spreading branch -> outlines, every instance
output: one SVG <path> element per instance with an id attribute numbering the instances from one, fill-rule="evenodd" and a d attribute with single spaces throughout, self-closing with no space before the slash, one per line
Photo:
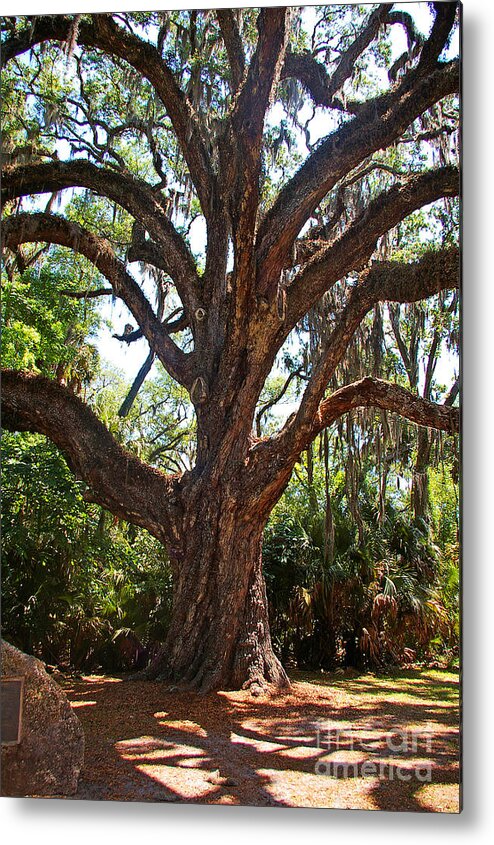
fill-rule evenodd
<path id="1" fill-rule="evenodd" d="M 64 289 L 60 291 L 61 295 L 80 300 L 84 300 L 93 298 L 97 298 L 102 296 L 106 296 L 114 294 L 113 288 L 97 288 L 97 289 L 78 291 L 72 291 L 68 289 Z"/>
<path id="2" fill-rule="evenodd" d="M 2 372 L 2 424 L 7 430 L 37 432 L 46 436 L 55 443 L 64 455 L 71 470 L 89 486 L 87 499 L 98 503 L 119 517 L 145 528 L 162 541 L 174 542 L 174 526 L 179 515 L 175 488 L 176 480 L 143 463 L 121 447 L 88 406 L 66 388 L 47 378 L 26 373 L 6 370 Z"/>
<path id="3" fill-rule="evenodd" d="M 338 109 L 353 114 L 358 113 L 365 104 L 355 100 L 345 100 L 344 103 L 336 96 L 345 82 L 353 74 L 356 60 L 376 37 L 381 26 L 398 24 L 402 25 L 406 32 L 408 52 L 403 55 L 408 60 L 413 49 L 418 50 L 424 43 L 422 37 L 415 27 L 413 19 L 406 11 L 390 11 L 391 4 L 382 4 L 370 16 L 367 24 L 355 40 L 343 54 L 334 72 L 329 74 L 327 68 L 309 53 L 297 54 L 288 51 L 281 74 L 281 79 L 294 78 L 301 82 L 315 106 Z M 458 3 L 435 3 L 436 14 L 434 26 L 420 59 L 420 72 L 432 67 L 443 49 L 454 23 Z"/>
<path id="4" fill-rule="evenodd" d="M 90 20 L 80 20 L 77 35 L 77 43 L 83 46 L 98 49 L 109 55 L 118 57 L 128 63 L 151 83 L 166 108 L 198 194 L 204 213 L 208 215 L 214 178 L 211 163 L 198 123 L 191 105 L 184 92 L 180 89 L 172 72 L 154 46 L 118 26 L 109 14 L 94 14 Z M 72 30 L 73 22 L 71 17 L 60 15 L 47 15 L 34 17 L 23 33 L 6 40 L 2 46 L 2 60 L 4 64 L 44 41 L 66 42 Z"/>
<path id="5" fill-rule="evenodd" d="M 257 241 L 260 288 L 267 291 L 277 281 L 297 235 L 323 199 L 332 188 L 361 162 L 378 150 L 386 147 L 401 136 L 414 120 L 436 102 L 458 90 L 459 80 L 458 62 L 450 62 L 436 68 L 426 75 L 409 74 L 389 92 L 364 105 L 357 115 L 327 137 L 283 188 L 260 226 Z"/>
<path id="6" fill-rule="evenodd" d="M 383 192 L 368 204 L 364 210 L 348 227 L 343 233 L 315 255 L 297 275 L 288 291 L 286 323 L 287 328 L 295 325 L 315 302 L 335 283 L 353 270 L 360 270 L 368 261 L 375 249 L 378 239 L 408 215 L 419 208 L 445 196 L 456 196 L 459 191 L 459 172 L 454 166 L 446 166 L 414 175 Z"/>
<path id="7" fill-rule="evenodd" d="M 233 9 L 217 9 L 216 13 L 224 44 L 226 49 L 231 72 L 231 87 L 234 94 L 239 88 L 243 79 L 245 70 L 245 60 L 243 44 L 236 18 Z"/>
<path id="8" fill-rule="evenodd" d="M 360 407 L 372 407 L 393 412 L 421 426 L 429 427 L 444 431 L 450 434 L 459 433 L 459 409 L 445 404 L 436 404 L 414 394 L 402 387 L 376 378 L 367 377 L 359 381 L 341 388 L 321 403 L 310 434 L 311 439 L 347 412 Z"/>
<path id="9" fill-rule="evenodd" d="M 360 408 L 373 408 L 393 412 L 421 426 L 442 430 L 450 434 L 458 434 L 460 427 L 460 411 L 446 402 L 442 404 L 433 403 L 396 384 L 369 376 L 339 389 L 321 403 L 312 420 L 312 424 L 303 431 L 296 441 L 292 441 L 293 450 L 280 461 L 280 453 L 272 450 L 270 441 L 261 441 L 254 447 L 251 463 L 254 474 L 258 472 L 261 464 L 263 471 L 263 496 L 272 487 L 288 482 L 287 461 L 289 466 L 293 466 L 302 451 L 307 448 L 319 433 L 330 426 L 348 412 Z M 286 425 L 286 431 L 290 429 L 291 421 Z M 277 438 L 283 444 L 283 434 Z"/>
<path id="10" fill-rule="evenodd" d="M 418 261 L 408 264 L 397 261 L 376 262 L 361 275 L 358 285 L 353 289 L 347 303 L 338 316 L 335 326 L 326 343 L 320 359 L 313 371 L 291 429 L 294 438 L 304 437 L 307 430 L 311 429 L 313 419 L 330 379 L 343 359 L 349 344 L 356 330 L 367 313 L 379 302 L 386 301 L 410 303 L 425 299 L 443 290 L 459 287 L 459 256 L 457 247 L 428 252 Z"/>
<path id="11" fill-rule="evenodd" d="M 283 61 L 288 31 L 287 8 L 283 7 L 261 8 L 257 23 L 259 35 L 255 52 L 250 63 L 245 81 L 237 98 L 231 118 L 232 127 L 239 136 L 240 143 L 248 149 L 249 158 L 256 159 L 260 145 L 265 115 L 273 89 L 278 81 Z"/>
<path id="12" fill-rule="evenodd" d="M 284 56 L 287 34 L 287 8 L 261 8 L 257 23 L 259 33 L 257 45 L 243 84 L 237 97 L 230 121 L 236 155 L 232 158 L 231 147 L 228 152 L 230 165 L 235 164 L 233 175 L 234 181 L 231 203 L 231 214 L 234 232 L 237 266 L 241 267 L 250 262 L 259 202 L 259 177 L 261 162 L 261 149 L 265 116 L 272 92 L 277 84 Z M 225 176 L 230 179 L 230 169 L 226 161 Z"/>
<path id="13" fill-rule="evenodd" d="M 453 28 L 459 6 L 459 2 L 434 2 L 435 18 L 431 32 L 429 37 L 422 48 L 418 69 L 419 72 L 423 72 L 433 68 L 445 46 Z"/>
<path id="14" fill-rule="evenodd" d="M 108 168 L 99 167 L 85 160 L 78 159 L 67 162 L 47 162 L 33 163 L 21 166 L 9 165 L 3 170 L 1 191 L 2 203 L 23 196 L 58 191 L 73 187 L 87 188 L 125 208 L 142 226 L 162 249 L 160 265 L 171 277 L 186 309 L 194 309 L 199 285 L 194 259 L 187 245 L 168 218 L 166 209 L 158 197 L 146 183 L 128 174 L 123 174 Z"/>
<path id="15" fill-rule="evenodd" d="M 78 224 L 67 220 L 59 216 L 43 213 L 35 214 L 20 214 L 5 221 L 2 228 L 2 233 L 5 246 L 13 250 L 22 243 L 46 241 L 69 248 L 87 257 L 109 281 L 116 296 L 123 300 L 135 318 L 150 346 L 172 377 L 186 386 L 191 384 L 191 370 L 190 357 L 177 347 L 156 315 L 140 287 L 126 269 L 124 264 L 116 257 L 108 241 L 86 230 Z"/>
<path id="16" fill-rule="evenodd" d="M 356 61 L 377 35 L 381 26 L 388 21 L 390 5 L 386 3 L 381 5 L 371 13 L 367 22 L 350 46 L 342 55 L 336 67 L 332 73 L 328 74 L 326 68 L 308 53 L 301 54 L 287 53 L 280 78 L 296 78 L 302 83 L 316 106 L 332 107 L 335 94 L 340 91 L 347 79 L 351 77 L 354 71 Z"/>
<path id="17" fill-rule="evenodd" d="M 294 459 L 316 435 L 320 409 L 328 382 L 342 360 L 358 326 L 367 313 L 380 301 L 413 302 L 429 297 L 445 289 L 453 289 L 459 285 L 459 255 L 457 247 L 428 252 L 419 261 L 409 264 L 392 261 L 376 262 L 361 275 L 358 285 L 354 287 L 346 304 L 338 316 L 333 330 L 329 336 L 319 361 L 311 375 L 297 413 L 293 415 L 279 433 L 257 445 L 253 451 L 257 453 L 255 463 L 262 459 L 266 468 L 266 473 L 275 477 L 289 461 Z"/>

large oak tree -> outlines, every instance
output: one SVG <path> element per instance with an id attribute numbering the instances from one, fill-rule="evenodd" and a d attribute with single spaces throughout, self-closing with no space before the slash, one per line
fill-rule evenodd
<path id="1" fill-rule="evenodd" d="M 145 528 L 167 546 L 174 577 L 174 610 L 167 641 L 148 673 L 204 690 L 227 686 L 286 682 L 286 674 L 272 651 L 261 562 L 262 529 L 286 486 L 298 456 L 323 429 L 354 408 L 371 407 L 396 412 L 422 426 L 457 432 L 460 419 L 450 400 L 438 405 L 398 385 L 370 376 L 326 391 L 363 319 L 379 302 L 412 303 L 459 285 L 458 249 L 453 245 L 425 251 L 416 261 L 380 260 L 376 248 L 381 238 L 417 209 L 458 194 L 459 179 L 456 165 L 423 154 L 421 166 L 405 172 L 390 165 L 385 151 L 452 135 L 455 117 L 444 108 L 445 125 L 437 124 L 438 104 L 451 102 L 459 88 L 459 65 L 444 51 L 458 18 L 457 3 L 434 3 L 431 34 L 422 37 L 411 15 L 384 4 L 346 16 L 349 7 L 319 7 L 319 33 L 303 43 L 297 33 L 298 10 L 275 8 L 138 15 L 95 14 L 3 19 L 2 61 L 40 103 L 39 81 L 49 65 L 58 85 L 44 89 L 44 112 L 35 127 L 27 119 L 6 151 L 2 178 L 3 242 L 6 253 L 25 261 L 27 244 L 55 244 L 83 255 L 108 282 L 84 295 L 112 294 L 124 302 L 138 327 L 122 337 L 127 342 L 144 336 L 150 351 L 139 384 L 155 359 L 189 392 L 197 420 L 196 464 L 191 471 L 169 476 L 124 451 L 81 398 L 53 379 L 11 370 L 3 373 L 2 423 L 7 429 L 45 433 L 61 450 L 72 470 L 87 484 L 87 496 L 120 517 Z M 261 392 L 288 337 L 325 294 L 340 283 L 344 294 L 318 357 L 311 368 L 299 406 L 277 433 L 260 438 L 253 428 Z M 305 125 L 308 151 L 296 170 L 287 161 L 270 176 L 268 154 L 282 142 L 266 119 L 274 103 L 301 95 L 326 121 L 329 134 L 313 145 Z M 64 193 L 68 188 L 116 208 L 134 223 L 127 243 L 68 212 L 53 213 L 53 203 L 20 200 Z M 378 59 L 389 63 L 389 84 L 360 97 L 354 76 Z M 189 235 L 194 214 L 206 222 L 205 262 L 195 258 Z M 137 266 L 153 272 L 159 294 L 157 305 L 146 295 Z M 351 205 L 345 202 L 353 190 L 378 171 L 386 176 Z M 407 50 L 392 63 L 388 38 L 398 30 L 406 35 Z"/>

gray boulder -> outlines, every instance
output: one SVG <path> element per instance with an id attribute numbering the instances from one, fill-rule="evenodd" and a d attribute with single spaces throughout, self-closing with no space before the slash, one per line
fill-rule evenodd
<path id="1" fill-rule="evenodd" d="M 24 677 L 21 739 L 19 744 L 11 745 L 2 744 L 1 757 L 1 794 L 5 796 L 27 796 L 72 795 L 76 792 L 79 774 L 82 767 L 84 755 L 84 736 L 81 724 L 71 707 L 64 692 L 46 672 L 42 662 L 23 653 L 2 639 L 1 644 L 1 676 Z"/>

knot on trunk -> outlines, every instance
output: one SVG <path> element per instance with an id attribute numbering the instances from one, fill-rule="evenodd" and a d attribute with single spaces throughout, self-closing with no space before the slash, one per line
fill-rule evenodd
<path id="1" fill-rule="evenodd" d="M 190 393 L 191 400 L 194 405 L 199 405 L 203 404 L 208 400 L 209 396 L 209 391 L 205 380 L 202 376 L 198 376 L 195 380 L 192 385 Z"/>

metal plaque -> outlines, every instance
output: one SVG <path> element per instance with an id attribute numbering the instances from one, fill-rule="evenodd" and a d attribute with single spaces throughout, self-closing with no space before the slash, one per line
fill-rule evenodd
<path id="1" fill-rule="evenodd" d="M 1 677 L 1 743 L 4 745 L 14 745 L 19 743 L 21 739 L 22 714 L 24 677 Z"/>

